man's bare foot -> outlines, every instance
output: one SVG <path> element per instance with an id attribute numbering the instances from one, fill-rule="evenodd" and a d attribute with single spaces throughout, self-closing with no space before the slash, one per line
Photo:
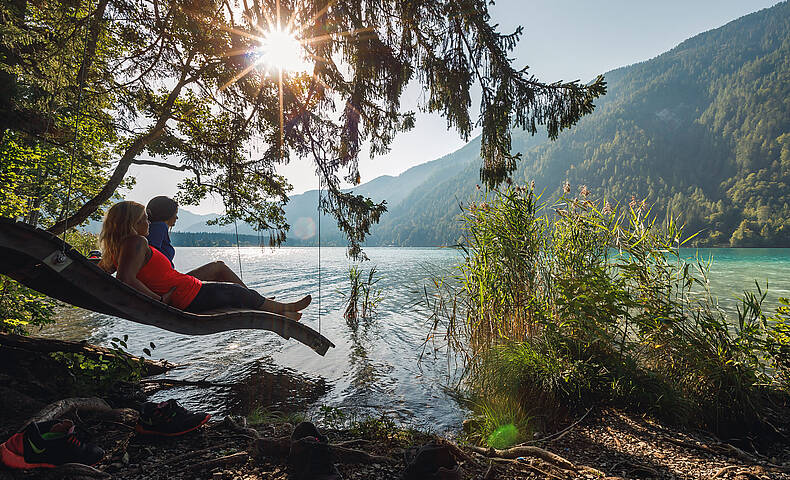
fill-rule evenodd
<path id="1" fill-rule="evenodd" d="M 282 315 L 295 321 L 299 321 L 301 318 L 302 314 L 298 312 L 283 312 Z"/>
<path id="2" fill-rule="evenodd" d="M 301 311 L 305 308 L 311 303 L 312 299 L 311 295 L 307 295 L 298 301 L 286 304 L 285 309 L 286 311 L 295 312 Z"/>

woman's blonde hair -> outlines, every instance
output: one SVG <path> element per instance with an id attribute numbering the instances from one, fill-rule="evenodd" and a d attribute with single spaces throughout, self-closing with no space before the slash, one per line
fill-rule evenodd
<path id="1" fill-rule="evenodd" d="M 146 212 L 145 208 L 142 204 L 132 201 L 122 201 L 115 204 L 107 211 L 98 240 L 102 253 L 102 259 L 98 265 L 106 270 L 114 270 L 121 246 L 123 241 L 129 237 L 139 233 L 134 230 L 134 226 Z"/>

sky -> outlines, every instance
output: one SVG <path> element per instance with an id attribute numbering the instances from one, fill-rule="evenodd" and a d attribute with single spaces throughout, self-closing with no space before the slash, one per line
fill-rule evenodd
<path id="1" fill-rule="evenodd" d="M 586 0 L 499 0 L 490 9 L 493 24 L 499 24 L 499 32 L 510 33 L 519 26 L 525 28 L 520 42 L 512 54 L 515 67 L 529 66 L 529 72 L 544 82 L 579 80 L 585 82 L 616 68 L 651 59 L 695 35 L 721 26 L 742 16 L 778 4 L 777 0 L 664 0 L 660 2 L 643 0 L 604 0 L 597 2 Z M 419 112 L 423 91 L 419 85 L 413 84 L 407 88 L 402 101 L 403 111 L 417 111 L 415 128 L 396 137 L 389 153 L 372 159 L 364 152 L 360 157 L 360 170 L 363 183 L 382 175 L 398 175 L 413 166 L 433 160 L 457 150 L 466 143 L 456 131 L 447 129 L 446 121 L 439 115 Z M 155 167 L 132 166 L 129 173 L 138 179 L 135 187 L 122 195 L 127 199 L 145 203 L 155 195 L 175 195 L 180 180 L 185 177 L 182 173 Z M 293 195 L 318 187 L 313 165 L 308 160 L 296 159 L 279 170 L 294 185 Z M 209 199 L 196 206 L 185 206 L 186 210 L 202 214 L 222 211 L 221 201 Z M 473 100 L 475 110 L 478 98 Z"/>

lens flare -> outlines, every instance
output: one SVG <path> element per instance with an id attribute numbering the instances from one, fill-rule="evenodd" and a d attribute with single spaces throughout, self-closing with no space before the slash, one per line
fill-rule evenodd
<path id="1" fill-rule="evenodd" d="M 281 69 L 285 71 L 297 73 L 307 71 L 310 66 L 306 59 L 306 50 L 291 31 L 274 29 L 264 33 L 257 48 L 258 59 L 257 64 L 263 67 L 267 70 L 274 71 Z"/>

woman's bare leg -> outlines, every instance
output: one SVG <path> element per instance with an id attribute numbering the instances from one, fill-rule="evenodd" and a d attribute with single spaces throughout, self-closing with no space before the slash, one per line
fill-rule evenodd
<path id="1" fill-rule="evenodd" d="M 246 289 L 246 286 L 240 278 L 222 261 L 215 261 L 197 268 L 189 272 L 186 273 L 203 281 L 226 282 L 235 283 L 245 287 Z"/>
<path id="2" fill-rule="evenodd" d="M 298 301 L 287 303 L 278 302 L 274 300 L 267 298 L 261 306 L 260 309 L 269 312 L 282 314 L 293 313 L 297 313 L 308 306 L 313 298 L 309 294 Z"/>

